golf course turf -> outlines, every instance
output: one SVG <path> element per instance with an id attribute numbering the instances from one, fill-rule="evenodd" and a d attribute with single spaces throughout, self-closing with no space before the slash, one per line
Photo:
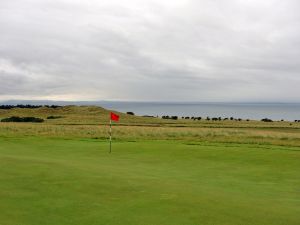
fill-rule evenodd
<path id="1" fill-rule="evenodd" d="M 300 225 L 300 148 L 283 146 L 183 141 L 115 141 L 112 154 L 108 154 L 108 142 L 103 140 L 74 138 L 66 139 L 61 138 L 19 137 L 2 137 L 0 147 L 0 225 L 7 225 L 102 225 L 160 225 L 277 225 Z"/>

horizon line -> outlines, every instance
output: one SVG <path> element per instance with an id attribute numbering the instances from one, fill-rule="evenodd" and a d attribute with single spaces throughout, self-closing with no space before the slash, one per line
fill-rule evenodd
<path id="1" fill-rule="evenodd" d="M 144 100 L 60 100 L 36 99 L 32 100 L 28 99 L 9 99 L 7 100 L 0 100 L 0 104 L 5 103 L 14 102 L 13 104 L 19 104 L 15 102 L 21 103 L 22 102 L 44 102 L 71 103 L 99 103 L 103 102 L 118 103 L 158 103 L 185 104 L 300 104 L 300 102 L 293 102 L 273 101 L 164 101 Z"/>

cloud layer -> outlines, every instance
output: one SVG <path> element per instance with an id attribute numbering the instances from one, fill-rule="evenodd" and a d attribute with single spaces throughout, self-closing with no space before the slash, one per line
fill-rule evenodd
<path id="1" fill-rule="evenodd" d="M 300 91 L 300 3 L 296 0 L 281 1 L 277 0 L 234 0 L 230 1 L 214 0 L 177 0 L 169 1 L 147 0 L 92 0 L 88 1 L 70 0 L 0 0 L 0 100 L 15 98 L 30 99 L 74 100 L 99 100 L 202 101 L 299 101 Z"/>

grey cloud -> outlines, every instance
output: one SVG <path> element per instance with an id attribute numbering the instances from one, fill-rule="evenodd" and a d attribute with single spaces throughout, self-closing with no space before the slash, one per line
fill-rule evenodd
<path id="1" fill-rule="evenodd" d="M 135 100 L 244 101 L 297 101 L 300 94 L 299 86 L 300 58 L 300 29 L 299 2 L 295 0 L 240 1 L 200 0 L 177 0 L 173 1 L 143 0 L 124 1 L 118 0 L 103 1 L 37 0 L 2 0 L 0 4 L 0 63 L 0 74 L 1 84 L 0 99 L 23 97 L 28 97 L 69 100 L 100 100 L 104 99 Z"/>

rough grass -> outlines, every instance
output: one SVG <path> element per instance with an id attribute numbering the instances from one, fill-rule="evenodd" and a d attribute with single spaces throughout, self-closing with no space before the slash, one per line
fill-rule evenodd
<path id="1" fill-rule="evenodd" d="M 136 225 L 241 225 L 298 225 L 300 220 L 300 163 L 300 148 L 227 144 L 196 144 L 167 141 L 114 142 L 112 155 L 107 153 L 108 147 L 107 142 L 89 139 L 72 140 L 38 138 L 0 138 L 0 225 L 55 225 L 60 224 L 69 225 L 102 225 Z"/>
<path id="2" fill-rule="evenodd" d="M 288 146 L 300 146 L 300 130 L 292 128 L 284 128 L 278 129 L 270 128 L 266 129 L 256 128 L 242 128 L 238 127 L 234 128 L 221 128 L 191 127 L 162 127 L 140 126 L 115 126 L 113 129 L 113 138 L 116 140 L 186 140 L 196 142 L 202 141 L 211 142 L 233 143 L 264 144 L 268 144 Z M 0 137 L 28 137 L 32 136 L 43 137 L 83 138 L 104 139 L 108 139 L 109 125 L 62 125 L 40 124 L 8 123 L 0 123 Z"/>
<path id="3" fill-rule="evenodd" d="M 280 122 L 267 123 L 258 121 L 216 121 L 170 120 L 165 120 L 158 118 L 148 118 L 128 115 L 120 113 L 121 117 L 120 123 L 114 123 L 113 133 L 114 139 L 121 140 L 179 140 L 200 141 L 230 143 L 241 143 L 268 144 L 290 146 L 300 146 L 300 123 Z M 45 123 L 41 124 L 7 123 L 0 123 L 0 136 L 5 137 L 21 137 L 36 136 L 74 138 L 90 138 L 107 139 L 108 135 L 108 131 L 109 111 L 100 107 L 90 106 L 68 106 L 54 109 L 50 108 L 24 109 L 15 108 L 10 110 L 0 110 L 0 118 L 12 116 L 33 116 L 46 119 Z M 47 120 L 48 116 L 61 116 L 61 118 Z"/>
<path id="4" fill-rule="evenodd" d="M 103 108 L 94 106 L 67 106 L 54 109 L 45 107 L 33 109 L 26 109 L 16 108 L 8 110 L 0 109 L 0 119 L 12 116 L 19 116 L 21 117 L 30 116 L 42 118 L 46 120 L 46 124 L 73 125 L 71 124 L 82 125 L 104 125 L 109 123 L 109 111 Z M 300 128 L 300 123 L 290 122 L 275 122 L 269 123 L 258 121 L 209 121 L 203 120 L 199 121 L 179 119 L 180 120 L 168 120 L 157 118 L 151 118 L 129 115 L 122 113 L 116 112 L 121 116 L 118 124 L 123 125 L 159 126 L 186 127 L 223 127 L 232 128 L 239 127 L 248 128 L 252 127 L 253 128 L 257 127 L 262 128 Z M 47 120 L 48 116 L 61 116 L 61 118 Z"/>

